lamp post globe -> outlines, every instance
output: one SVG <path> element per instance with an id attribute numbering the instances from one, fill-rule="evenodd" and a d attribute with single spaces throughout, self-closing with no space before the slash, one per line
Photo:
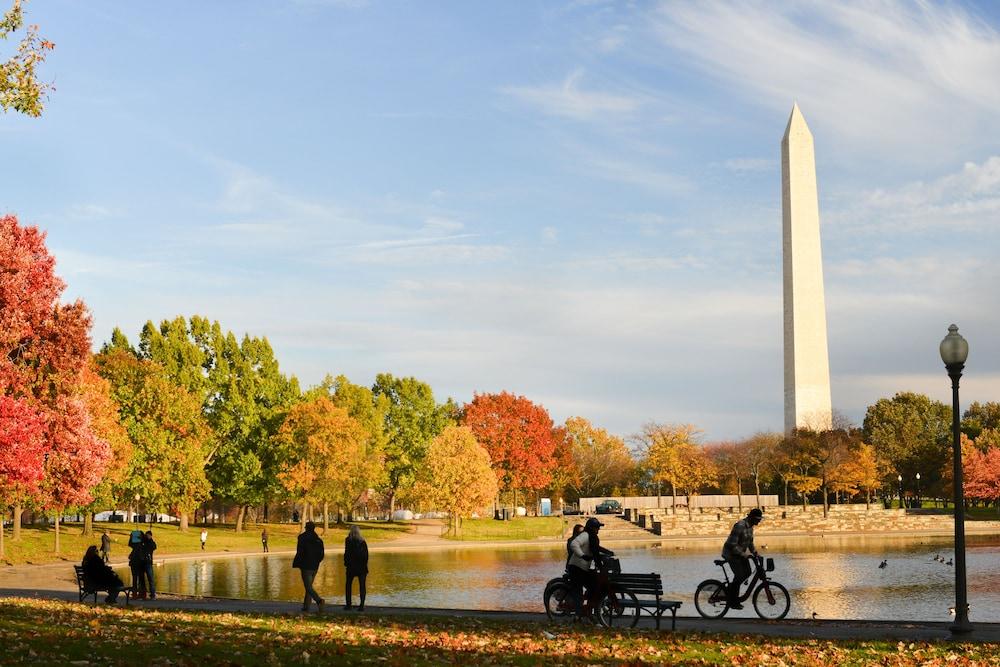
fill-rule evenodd
<path id="1" fill-rule="evenodd" d="M 969 351 L 968 343 L 958 332 L 958 327 L 954 323 L 947 328 L 949 332 L 939 346 L 940 356 L 952 381 L 953 486 L 955 545 L 955 621 L 950 627 L 952 634 L 963 634 L 971 632 L 973 628 L 968 618 L 964 518 L 964 499 L 959 406 L 959 383 Z"/>

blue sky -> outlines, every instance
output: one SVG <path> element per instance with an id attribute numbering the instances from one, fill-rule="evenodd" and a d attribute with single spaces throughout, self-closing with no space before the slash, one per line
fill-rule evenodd
<path id="1" fill-rule="evenodd" d="M 0 116 L 5 162 L 0 208 L 45 229 L 71 297 L 82 297 L 93 311 L 95 346 L 118 324 L 133 338 L 144 321 L 198 313 L 272 341 L 284 369 L 310 384 L 337 372 L 366 385 L 381 371 L 425 379 L 440 397 L 468 401 L 475 391 L 511 390 L 544 404 L 558 422 L 578 414 L 624 436 L 651 420 L 697 424 L 712 441 L 782 426 L 780 141 L 793 100 L 798 102 L 816 137 L 834 407 L 856 421 L 877 398 L 912 389 L 947 401 L 951 392 L 936 346 L 954 321 L 972 346 L 962 398 L 1000 400 L 1000 19 L 991 5 L 894 2 L 832 3 L 423 2 L 301 1 L 168 3 L 32 0 L 27 15 L 56 46 L 42 73 L 57 86 L 41 119 Z"/>

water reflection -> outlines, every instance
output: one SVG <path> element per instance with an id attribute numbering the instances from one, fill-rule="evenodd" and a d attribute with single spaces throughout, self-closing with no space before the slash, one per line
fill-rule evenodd
<path id="1" fill-rule="evenodd" d="M 954 603 L 954 569 L 933 559 L 937 553 L 947 559 L 953 556 L 948 539 L 821 538 L 782 540 L 770 539 L 767 552 L 778 564 L 772 577 L 787 586 L 793 598 L 789 617 L 868 619 L 949 620 L 948 607 Z M 371 551 L 367 604 L 376 605 L 541 611 L 541 592 L 546 581 L 560 573 L 566 560 L 564 546 L 540 548 L 484 548 L 392 553 Z M 224 559 L 207 559 L 170 563 L 158 568 L 158 589 L 182 594 L 297 601 L 302 597 L 301 579 L 290 566 L 290 555 L 263 555 Z M 665 544 L 615 548 L 626 572 L 658 572 L 663 576 L 666 597 L 685 601 L 684 614 L 694 614 L 692 595 L 699 581 L 720 575 L 711 561 L 717 549 L 681 549 Z M 973 620 L 1000 621 L 1000 538 L 977 538 L 968 549 L 969 595 Z M 340 554 L 329 554 L 320 570 L 315 584 L 323 596 L 339 602 L 344 594 L 345 574 Z M 749 607 L 739 615 L 753 615 Z M 888 567 L 877 567 L 884 558 Z"/>

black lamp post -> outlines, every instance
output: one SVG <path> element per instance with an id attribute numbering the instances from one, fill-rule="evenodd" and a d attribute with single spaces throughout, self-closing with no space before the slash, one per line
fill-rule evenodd
<path id="1" fill-rule="evenodd" d="M 968 343 L 958 332 L 958 327 L 952 324 L 947 335 L 940 344 L 940 354 L 952 383 L 952 409 L 954 521 L 955 572 L 956 576 L 955 591 L 956 598 L 955 611 L 955 622 L 949 627 L 953 634 L 970 633 L 973 629 L 968 617 L 965 547 L 963 474 L 960 434 L 959 396 L 959 382 L 968 354 Z"/>
<path id="2" fill-rule="evenodd" d="M 921 501 L 920 486 L 920 482 L 921 476 L 919 472 L 915 474 L 916 482 L 916 494 L 918 505 L 918 507 L 922 506 Z"/>
<path id="3" fill-rule="evenodd" d="M 903 491 L 903 487 L 902 483 L 903 479 L 901 473 L 897 477 L 899 489 L 899 493 L 900 509 L 905 509 L 905 505 Z"/>

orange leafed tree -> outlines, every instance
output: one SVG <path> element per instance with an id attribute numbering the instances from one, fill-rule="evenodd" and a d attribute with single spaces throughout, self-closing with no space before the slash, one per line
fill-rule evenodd
<path id="1" fill-rule="evenodd" d="M 449 426 L 431 441 L 423 469 L 417 480 L 414 491 L 417 496 L 434 506 L 449 511 L 452 533 L 457 536 L 461 534 L 461 519 L 486 506 L 495 498 L 497 491 L 497 479 L 492 469 L 489 453 L 477 441 L 471 429 L 464 426 Z"/>
<path id="2" fill-rule="evenodd" d="M 545 488 L 552 481 L 552 471 L 555 465 L 556 439 L 553 432 L 553 422 L 545 408 L 522 396 L 502 392 L 498 394 L 476 394 L 471 402 L 464 407 L 463 423 L 471 429 L 476 439 L 489 453 L 500 491 L 513 491 L 516 505 L 518 490 L 537 490 Z"/>

